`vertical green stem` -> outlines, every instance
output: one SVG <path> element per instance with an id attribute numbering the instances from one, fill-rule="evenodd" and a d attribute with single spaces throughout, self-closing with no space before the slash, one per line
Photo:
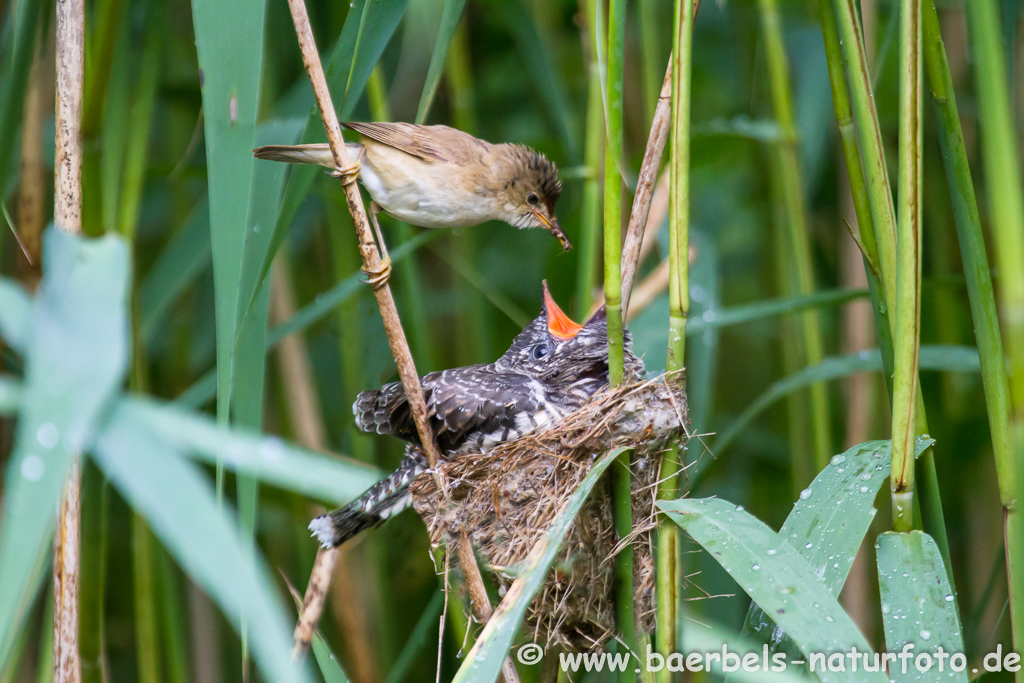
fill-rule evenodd
<path id="1" fill-rule="evenodd" d="M 686 323 L 689 310 L 689 217 L 690 195 L 689 173 L 690 157 L 691 70 L 694 9 L 691 0 L 683 0 L 675 5 L 674 18 L 671 87 L 671 108 L 669 152 L 669 321 L 666 371 L 674 374 L 671 381 L 685 382 L 682 372 L 684 367 Z M 677 612 L 681 582 L 679 556 L 680 543 L 678 526 L 662 516 L 658 523 L 658 544 L 656 562 L 656 646 L 658 653 L 666 658 L 678 649 Z M 677 483 L 682 451 L 675 443 L 663 456 L 657 495 L 659 499 L 674 499 L 677 495 Z M 658 683 L 670 683 L 672 675 L 666 668 L 656 674 Z"/>
<path id="2" fill-rule="evenodd" d="M 835 0 L 838 11 L 837 22 L 843 59 L 853 105 L 853 117 L 861 145 L 862 160 L 878 250 L 878 266 L 881 272 L 883 296 L 887 311 L 894 308 L 896 260 L 896 221 L 884 151 L 866 60 L 862 35 L 856 12 L 854 0 Z"/>
<path id="3" fill-rule="evenodd" d="M 1024 462 L 1024 195 L 1010 97 L 1007 86 L 1007 68 L 1001 47 L 1002 35 L 997 5 L 991 0 L 972 0 L 967 6 L 981 119 L 982 151 L 997 264 L 1000 274 L 999 303 L 1008 363 L 1008 384 L 1012 416 L 1009 423 L 1009 445 L 1008 464 Z M 1024 548 L 1024 526 L 1018 519 L 1016 494 L 1023 482 L 1024 467 L 1007 473 L 1014 478 L 1013 491 L 1006 491 L 1000 474 L 1001 493 L 1006 493 L 1006 536 L 1014 645 L 1018 650 L 1024 636 L 1024 610 L 1018 601 L 1024 593 L 1024 567 L 1014 560 Z M 1017 673 L 1017 681 L 1024 680 L 1024 674 Z"/>
<path id="4" fill-rule="evenodd" d="M 82 524 L 81 528 L 82 548 L 80 568 L 79 650 L 82 662 L 82 683 L 100 683 L 106 665 L 104 649 L 104 607 L 107 542 L 108 488 L 103 474 L 90 460 L 83 463 L 82 492 Z"/>
<path id="5" fill-rule="evenodd" d="M 871 207 L 863 171 L 843 65 L 841 49 L 834 4 L 833 0 L 819 0 L 818 4 L 835 113 L 848 174 L 858 227 L 859 245 L 862 250 L 878 340 L 890 396 L 893 367 L 892 329 L 880 281 L 879 258 Z"/>
<path id="6" fill-rule="evenodd" d="M 659 40 L 661 33 L 659 9 L 661 4 L 660 0 L 640 0 L 637 4 L 637 9 L 639 21 L 644 90 L 644 96 L 646 121 L 652 119 L 662 85 L 663 73 L 661 52 L 659 48 Z"/>
<path id="7" fill-rule="evenodd" d="M 895 211 L 891 193 L 882 141 L 866 59 L 863 39 L 854 0 L 835 0 L 837 11 L 836 17 L 844 68 L 853 106 L 853 118 L 858 137 L 878 251 L 879 282 L 882 292 L 880 308 L 887 315 L 893 339 L 895 336 L 896 240 Z M 917 467 L 921 475 L 920 500 L 925 530 L 933 536 L 946 562 L 946 567 L 950 567 L 948 544 L 932 449 L 928 449 L 918 459 Z M 915 418 L 918 432 L 927 433 L 927 421 L 922 398 L 919 389 L 916 393 Z M 879 332 L 880 347 L 885 350 L 884 335 Z"/>
<path id="8" fill-rule="evenodd" d="M 778 147 L 779 162 L 789 236 L 789 247 L 793 250 L 792 257 L 798 291 L 802 295 L 810 295 L 814 289 L 814 277 L 810 239 L 807 224 L 807 212 L 803 195 L 803 184 L 799 158 L 799 145 L 791 99 L 791 90 L 780 19 L 776 0 L 759 0 L 760 15 L 765 38 L 765 46 L 775 115 L 780 131 L 780 141 Z M 823 382 L 811 386 L 811 421 L 814 440 L 814 462 L 816 471 L 820 471 L 827 463 L 833 452 L 830 415 L 827 388 Z M 803 350 L 807 366 L 820 363 L 824 354 L 820 327 L 816 310 L 809 310 L 802 314 Z"/>
<path id="9" fill-rule="evenodd" d="M 602 180 L 601 165 L 605 142 L 604 118 L 601 88 L 600 69 L 597 57 L 597 41 L 605 39 L 597 34 L 598 23 L 594 15 L 595 7 L 585 1 L 581 8 L 586 20 L 589 45 L 588 56 L 588 82 L 584 161 L 588 177 L 584 180 L 581 219 L 581 237 L 579 247 L 579 262 L 577 270 L 576 299 L 576 309 L 578 317 L 582 318 L 590 308 L 600 252 L 602 220 L 601 211 L 601 196 Z"/>
<path id="10" fill-rule="evenodd" d="M 899 170 L 899 195 L 896 288 L 896 329 L 894 337 L 894 360 L 891 485 L 894 529 L 899 532 L 913 529 L 914 460 L 920 317 L 921 245 L 921 84 L 922 74 L 920 54 L 921 39 L 920 0 L 902 0 L 900 16 Z"/>
<path id="11" fill-rule="evenodd" d="M 612 387 L 621 384 L 624 378 L 623 341 L 623 324 L 621 312 L 621 201 L 622 183 L 615 159 L 621 157 L 622 135 L 624 38 L 626 0 L 610 0 L 608 16 L 607 85 L 607 123 L 608 136 L 605 159 L 604 230 L 605 293 L 608 331 L 609 376 Z M 618 629 L 625 648 L 635 652 L 635 626 L 633 596 L 633 548 L 628 544 L 617 556 L 617 587 L 616 600 Z M 619 538 L 624 538 L 632 532 L 631 452 L 625 451 L 613 469 L 614 523 Z M 636 677 L 632 666 L 618 676 L 620 681 L 634 681 Z"/>
<path id="12" fill-rule="evenodd" d="M 1015 503 L 1019 488 L 1010 434 L 1010 395 L 992 280 L 979 212 L 958 113 L 952 81 L 934 2 L 924 2 L 922 19 L 923 53 L 936 114 L 940 146 L 942 150 L 978 348 L 1001 501 L 1004 511 L 1006 561 L 1010 577 L 1019 576 L 1024 569 L 1022 517 Z M 1019 634 L 1024 632 L 1021 586 L 1011 582 L 1010 612 L 1015 648 L 1020 649 Z"/>
<path id="13" fill-rule="evenodd" d="M 134 578 L 136 654 L 138 670 L 137 679 L 141 683 L 158 683 L 162 680 L 159 653 L 159 639 L 157 631 L 156 597 L 158 593 L 154 562 L 153 536 L 144 519 L 138 515 L 133 515 L 133 527 L 132 534 Z"/>

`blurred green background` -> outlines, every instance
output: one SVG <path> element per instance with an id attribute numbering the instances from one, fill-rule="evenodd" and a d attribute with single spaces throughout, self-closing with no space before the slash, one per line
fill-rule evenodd
<path id="1" fill-rule="evenodd" d="M 690 416 L 695 434 L 687 453 L 690 495 L 726 497 L 777 529 L 814 473 L 806 468 L 814 447 L 809 393 L 802 389 L 771 403 L 719 450 L 715 440 L 774 385 L 806 365 L 797 315 L 782 310 L 798 305 L 773 153 L 780 140 L 771 102 L 762 29 L 756 2 L 705 0 L 696 19 L 693 56 L 691 333 L 686 347 Z M 426 122 L 450 124 L 490 141 L 530 144 L 559 165 L 564 189 L 556 215 L 576 248 L 566 254 L 545 231 L 518 231 L 501 223 L 436 233 L 381 220 L 393 256 L 407 243 L 413 250 L 395 266 L 392 284 L 419 372 L 492 361 L 539 308 L 542 278 L 565 310 L 582 319 L 600 291 L 600 159 L 602 101 L 592 86 L 598 60 L 590 45 L 588 8 L 569 0 L 471 0 L 458 19 Z M 282 183 L 268 163 L 255 162 L 265 196 L 253 200 L 241 248 L 211 242 L 210 216 L 228 216 L 227 190 L 210 197 L 202 87 L 220 87 L 199 70 L 192 7 L 180 0 L 97 0 L 87 3 L 83 226 L 90 236 L 117 231 L 130 239 L 134 256 L 132 389 L 215 412 L 217 329 L 213 264 L 255 275 L 263 261 L 246 250 L 274 232 Z M 309 192 L 294 191 L 294 210 L 272 272 L 270 291 L 240 285 L 240 302 L 269 295 L 270 343 L 264 382 L 249 381 L 241 360 L 231 399 L 235 419 L 305 445 L 390 469 L 398 463 L 403 443 L 356 432 L 350 407 L 357 393 L 397 378 L 370 288 L 351 284 L 360 263 L 349 215 L 336 180 L 312 170 Z M 780 4 L 797 121 L 818 313 L 826 357 L 838 356 L 838 379 L 827 384 L 832 453 L 889 434 L 888 401 L 881 373 L 857 373 L 854 353 L 876 346 L 861 258 L 843 223 L 855 223 L 833 111 L 816 2 L 783 0 Z M 1009 640 L 1001 517 L 985 404 L 975 358 L 969 351 L 922 377 L 968 654 L 973 660 Z M 440 599 L 423 523 L 406 513 L 344 549 L 321 628 L 353 681 L 434 680 Z M 38 279 L 38 235 L 52 214 L 54 64 L 52 8 L 41 0 L 0 0 L 0 196 L 13 229 L 0 229 L 0 273 L 33 285 Z M 336 42 L 351 47 L 332 79 L 335 105 L 347 119 L 415 121 L 446 4 L 427 0 L 368 0 L 351 3 L 310 0 L 310 16 L 326 66 Z M 102 568 L 102 660 L 110 680 L 140 680 L 137 576 L 140 550 L 130 508 L 89 464 L 83 515 Z M 159 680 L 240 680 L 242 656 L 239 637 L 154 541 L 149 549 L 158 572 L 153 600 Z M 975 346 L 951 208 L 930 106 L 925 106 L 922 345 Z M 312 101 L 285 1 L 267 2 L 261 44 L 225 54 L 225 68 L 254 69 L 245 55 L 257 55 L 256 143 L 292 143 L 305 125 Z M 634 184 L 671 45 L 671 1 L 641 0 L 627 4 L 623 175 Z M 305 524 L 320 509 L 298 496 L 263 486 L 254 510 L 257 540 L 273 569 L 302 591 L 316 550 Z M 896 154 L 897 24 L 893 0 L 862 0 L 863 19 L 883 138 L 893 168 Z M 696 552 L 684 555 L 690 587 L 687 623 L 710 619 L 739 629 L 749 601 L 717 564 Z M 939 9 L 971 164 L 980 168 L 977 111 L 962 3 L 942 2 Z M 664 370 L 668 298 L 664 287 L 635 307 L 629 328 L 651 374 Z M 872 546 L 867 542 L 841 599 L 872 644 L 882 640 Z M 1015 0 L 1002 0 L 1004 40 L 1017 132 L 1024 124 L 1024 14 Z M 45 590 L 33 610 L 19 660 L 2 669 L 2 681 L 35 681 L 48 600 Z M 466 617 L 450 608 L 443 652 L 445 677 L 455 670 L 466 647 Z M 662 213 L 654 247 L 640 267 L 641 281 L 667 254 L 667 219 Z M 195 15 L 209 36 L 232 34 L 238 28 L 229 18 Z M 12 451 L 13 420 L 0 418 L 0 459 Z M 0 369 L 18 374 L 21 360 L 2 346 Z M 888 496 L 882 491 L 876 525 L 888 528 Z M 976 171 L 978 198 L 984 204 L 988 185 Z M 299 331 L 279 341 L 286 320 Z M 29 264 L 12 230 L 35 260 Z"/>

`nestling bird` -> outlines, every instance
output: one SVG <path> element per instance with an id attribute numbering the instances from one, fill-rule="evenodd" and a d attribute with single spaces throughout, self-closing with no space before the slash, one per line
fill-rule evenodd
<path id="1" fill-rule="evenodd" d="M 360 143 L 348 143 L 347 148 L 352 158 L 361 160 L 359 177 L 373 200 L 372 214 L 382 210 L 402 221 L 425 228 L 450 228 L 470 226 L 491 220 L 503 221 L 518 228 L 547 228 L 567 250 L 572 246 L 555 218 L 554 208 L 561 190 L 556 167 L 541 154 L 526 146 L 513 144 L 492 144 L 447 126 L 400 123 L 369 123 L 349 122 L 341 125 L 360 134 Z M 324 143 L 289 146 L 274 145 L 257 148 L 253 153 L 257 158 L 292 163 L 316 164 L 334 169 L 335 163 L 328 145 Z"/>
<path id="2" fill-rule="evenodd" d="M 573 412 L 608 383 L 607 319 L 603 306 L 582 327 L 563 314 L 543 284 L 543 306 L 540 315 L 523 329 L 509 348 L 495 363 L 462 367 L 426 374 L 421 380 L 431 424 L 443 455 L 487 451 L 496 445 L 533 432 Z M 361 498 L 336 511 L 314 518 L 309 527 L 325 547 L 337 546 L 363 530 L 379 524 L 410 505 L 409 483 L 428 469 L 428 462 L 419 447 L 419 440 L 402 384 L 397 382 L 359 394 L 353 406 L 357 426 L 364 431 L 393 435 L 409 442 L 404 460 L 394 472 L 368 490 Z M 632 353 L 630 336 L 626 331 L 624 341 L 626 377 L 636 381 L 643 376 L 643 362 Z"/>

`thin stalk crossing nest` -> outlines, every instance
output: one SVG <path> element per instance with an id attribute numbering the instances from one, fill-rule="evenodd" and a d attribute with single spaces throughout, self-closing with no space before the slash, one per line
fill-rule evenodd
<path id="1" fill-rule="evenodd" d="M 442 481 L 448 481 L 448 499 L 438 493 L 434 477 L 422 475 L 410 485 L 414 506 L 427 525 L 433 545 L 443 544 L 453 553 L 464 530 L 495 578 L 502 596 L 517 576 L 517 567 L 545 532 L 570 496 L 574 493 L 596 459 L 610 449 L 623 446 L 631 448 L 633 532 L 621 542 L 614 530 L 610 481 L 608 477 L 595 488 L 570 529 L 543 588 L 527 610 L 526 624 L 533 632 L 534 642 L 574 649 L 597 649 L 614 635 L 614 555 L 630 542 L 634 549 L 634 599 L 638 632 L 650 632 L 654 625 L 654 568 L 651 533 L 656 526 L 655 496 L 664 450 L 682 438 L 680 453 L 685 453 L 686 397 L 680 383 L 662 377 L 600 392 L 578 410 L 545 430 L 500 445 L 483 454 L 458 454 L 438 466 Z"/>

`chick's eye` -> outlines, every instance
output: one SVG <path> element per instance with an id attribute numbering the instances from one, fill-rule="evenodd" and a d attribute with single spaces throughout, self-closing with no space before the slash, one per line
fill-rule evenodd
<path id="1" fill-rule="evenodd" d="M 546 343 L 542 343 L 535 346 L 532 351 L 532 357 L 539 360 L 547 355 L 549 351 L 548 345 Z"/>
<path id="2" fill-rule="evenodd" d="M 539 202 L 539 198 L 537 194 L 532 192 L 527 195 L 527 200 L 530 205 L 537 205 Z"/>

